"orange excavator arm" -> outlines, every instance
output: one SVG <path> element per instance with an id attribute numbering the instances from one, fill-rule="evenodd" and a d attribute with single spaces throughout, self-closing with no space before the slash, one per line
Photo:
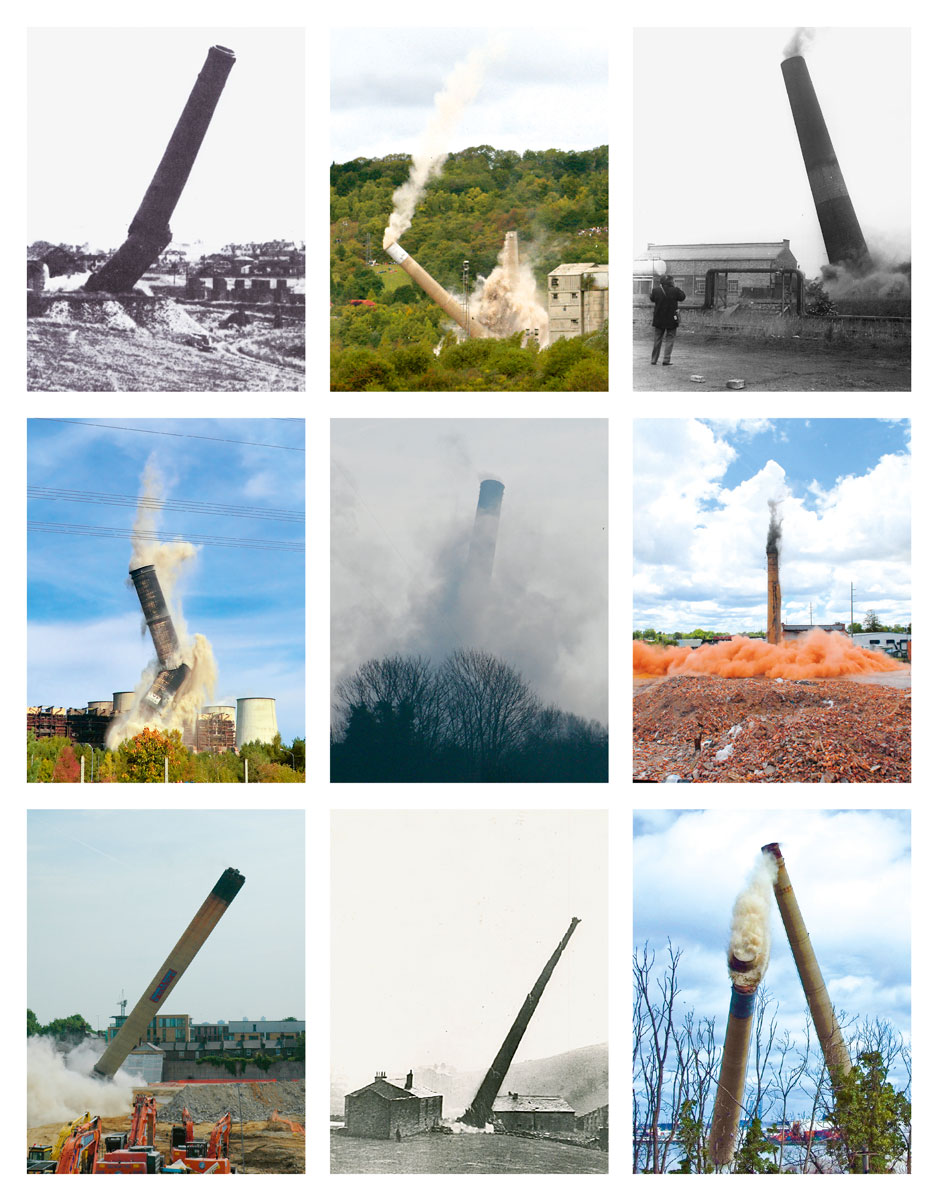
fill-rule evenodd
<path id="1" fill-rule="evenodd" d="M 229 1140 L 232 1121 L 232 1114 L 228 1112 L 216 1122 L 210 1137 L 207 1156 L 209 1159 L 216 1158 L 228 1158 Z"/>
<path id="2" fill-rule="evenodd" d="M 154 1146 L 155 1130 L 157 1105 L 154 1097 L 141 1094 L 136 1097 L 128 1142 L 128 1146 Z"/>
<path id="3" fill-rule="evenodd" d="M 100 1117 L 95 1117 L 90 1121 L 77 1127 L 65 1141 L 61 1149 L 55 1173 L 91 1173 L 94 1169 L 100 1138 Z"/>

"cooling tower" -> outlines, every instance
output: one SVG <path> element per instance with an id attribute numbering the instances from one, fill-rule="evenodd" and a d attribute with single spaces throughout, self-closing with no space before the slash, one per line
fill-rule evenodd
<path id="1" fill-rule="evenodd" d="M 468 561 L 468 572 L 471 577 L 489 579 L 492 574 L 504 485 L 498 480 L 490 478 L 481 482 Z"/>
<path id="2" fill-rule="evenodd" d="M 784 59 L 781 67 L 811 191 L 828 257 L 829 263 L 845 265 L 858 270 L 867 270 L 871 265 L 868 250 L 835 153 L 805 60 L 799 55 Z"/>
<path id="3" fill-rule="evenodd" d="M 223 715 L 229 718 L 232 722 L 236 722 L 236 706 L 216 705 L 214 706 L 206 706 L 201 709 L 202 713 L 206 715 L 214 714 L 219 715 Z"/>
<path id="4" fill-rule="evenodd" d="M 113 694 L 113 710 L 114 714 L 132 711 L 134 694 L 133 692 L 122 691 Z"/>
<path id="5" fill-rule="evenodd" d="M 113 700 L 100 700 L 96 701 L 87 701 L 87 711 L 96 715 L 109 716 L 113 714 L 114 710 Z"/>
<path id="6" fill-rule="evenodd" d="M 112 1077 L 130 1052 L 145 1036 L 147 1028 L 181 977 L 224 914 L 244 883 L 244 877 L 235 868 L 227 868 L 222 875 L 159 970 L 94 1067 L 94 1073 L 100 1076 Z"/>
<path id="7" fill-rule="evenodd" d="M 254 742 L 265 744 L 272 743 L 278 732 L 275 707 L 275 699 L 259 697 L 237 698 L 235 743 L 238 750 L 244 744 Z"/>
<path id="8" fill-rule="evenodd" d="M 411 257 L 397 242 L 384 246 L 385 251 L 394 262 L 401 266 L 414 282 L 459 325 L 466 330 L 471 337 L 488 337 L 488 331 L 473 318 L 466 314 L 462 305 L 456 298 L 452 296 Z"/>

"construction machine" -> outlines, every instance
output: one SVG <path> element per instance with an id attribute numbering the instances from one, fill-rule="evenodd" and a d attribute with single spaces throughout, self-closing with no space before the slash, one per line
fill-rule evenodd
<path id="1" fill-rule="evenodd" d="M 155 1150 L 155 1133 L 157 1105 L 154 1096 L 140 1093 L 135 1099 L 129 1134 L 105 1135 L 105 1151 L 97 1163 L 94 1173 L 119 1174 L 138 1174 L 161 1173 L 164 1165 L 164 1155 Z"/>
<path id="2" fill-rule="evenodd" d="M 172 1167 L 184 1167 L 194 1173 L 203 1174 L 216 1173 L 221 1174 L 236 1173 L 229 1160 L 229 1142 L 232 1123 L 232 1114 L 228 1112 L 215 1123 L 208 1140 L 200 1139 L 189 1139 L 184 1146 L 173 1145 L 170 1151 Z"/>
<path id="3" fill-rule="evenodd" d="M 94 1169 L 100 1136 L 100 1117 L 90 1117 L 89 1111 L 62 1126 L 54 1142 L 49 1144 L 35 1144 L 29 1147 L 27 1157 L 27 1173 L 91 1173 Z"/>

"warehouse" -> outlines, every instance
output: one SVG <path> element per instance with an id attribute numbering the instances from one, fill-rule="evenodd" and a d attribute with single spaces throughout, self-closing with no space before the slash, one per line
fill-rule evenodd
<path id="1" fill-rule="evenodd" d="M 609 316 L 609 268 L 608 264 L 583 263 L 563 263 L 554 268 L 548 275 L 548 311 L 550 340 L 554 341 L 561 337 L 579 336 L 600 330 Z"/>
<path id="2" fill-rule="evenodd" d="M 705 303 L 707 271 L 717 270 L 718 301 L 721 305 L 738 301 L 743 297 L 754 299 L 766 299 L 781 286 L 781 271 L 796 271 L 798 265 L 795 255 L 790 251 L 788 238 L 777 242 L 757 243 L 648 244 L 645 255 L 648 270 L 635 272 L 633 288 L 634 298 L 648 297 L 653 285 L 651 260 L 663 261 L 676 286 L 686 292 L 686 303 L 700 305 Z"/>
<path id="3" fill-rule="evenodd" d="M 527 1131 L 555 1133 L 562 1132 L 573 1132 L 575 1128 L 575 1112 L 565 1099 L 559 1096 L 524 1095 L 513 1092 L 498 1096 L 492 1106 L 494 1117 L 508 1132 Z"/>
<path id="4" fill-rule="evenodd" d="M 442 1111 L 442 1095 L 413 1085 L 413 1075 L 411 1070 L 404 1081 L 388 1079 L 384 1073 L 377 1073 L 371 1083 L 345 1096 L 345 1131 L 347 1135 L 374 1138 L 402 1138 L 425 1132 L 441 1125 Z"/>

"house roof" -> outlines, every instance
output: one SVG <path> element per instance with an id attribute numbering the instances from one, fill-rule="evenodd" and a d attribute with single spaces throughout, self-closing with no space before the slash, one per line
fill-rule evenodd
<path id="1" fill-rule="evenodd" d="M 565 1099 L 559 1096 L 519 1095 L 511 1094 L 497 1096 L 492 1106 L 492 1112 L 565 1112 L 574 1113 L 574 1110 Z"/>
<path id="2" fill-rule="evenodd" d="M 403 1086 L 388 1079 L 382 1078 L 372 1081 L 363 1087 L 347 1095 L 351 1097 L 355 1097 L 371 1092 L 387 1100 L 393 1100 L 409 1098 L 430 1098 L 442 1095 L 438 1092 L 415 1085 L 408 1089 Z"/>
<path id="3" fill-rule="evenodd" d="M 598 264 L 591 262 L 585 263 L 563 263 L 548 272 L 549 275 L 576 275 L 589 272 L 609 271 L 609 264 Z"/>
<path id="4" fill-rule="evenodd" d="M 691 244 L 648 244 L 647 254 L 667 260 L 691 260 L 713 258 L 724 260 L 739 260 L 756 259 L 771 260 L 780 256 L 784 251 L 787 256 L 791 252 L 787 241 L 761 243 L 713 243 Z"/>

